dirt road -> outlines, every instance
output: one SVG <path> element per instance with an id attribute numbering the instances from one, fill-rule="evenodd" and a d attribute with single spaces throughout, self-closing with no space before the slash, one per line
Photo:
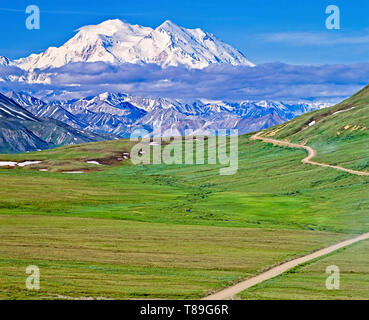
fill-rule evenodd
<path id="1" fill-rule="evenodd" d="M 314 149 L 308 146 L 301 145 L 279 140 L 268 138 L 263 137 L 259 136 L 264 132 L 259 132 L 251 137 L 252 140 L 260 140 L 264 142 L 269 143 L 295 148 L 304 149 L 308 152 L 308 156 L 306 158 L 302 159 L 302 163 L 320 166 L 323 167 L 330 168 L 350 173 L 356 175 L 365 176 L 369 176 L 369 172 L 359 171 L 354 170 L 341 167 L 342 166 L 337 166 L 311 161 L 311 159 L 315 157 L 317 153 Z"/>
<path id="2" fill-rule="evenodd" d="M 333 252 L 342 248 L 363 240 L 369 239 L 369 232 L 356 237 L 336 244 L 320 250 L 313 253 L 290 261 L 282 264 L 256 276 L 220 291 L 216 293 L 206 297 L 202 300 L 228 300 L 233 298 L 237 294 L 255 285 L 275 277 L 299 265 L 312 260 L 323 256 Z"/>

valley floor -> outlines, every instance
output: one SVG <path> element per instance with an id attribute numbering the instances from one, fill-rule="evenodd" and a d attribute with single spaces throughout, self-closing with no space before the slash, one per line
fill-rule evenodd
<path id="1" fill-rule="evenodd" d="M 348 173 L 301 164 L 301 160 L 305 155 L 304 151 L 275 146 L 252 140 L 242 135 L 239 139 L 239 170 L 235 176 L 219 176 L 219 165 L 164 165 L 133 166 L 123 162 L 90 167 L 83 175 L 69 175 L 52 171 L 80 170 L 81 163 L 92 160 L 112 159 L 127 150 L 127 142 L 117 141 L 69 147 L 22 155 L 0 157 L 5 161 L 42 160 L 48 163 L 49 172 L 39 172 L 40 165 L 9 169 L 0 169 L 0 299 L 75 298 L 111 298 L 116 299 L 167 298 L 176 299 L 199 298 L 241 280 L 259 273 L 273 266 L 369 230 L 368 177 L 355 176 Z M 41 273 L 41 289 L 38 293 L 25 290 L 25 268 L 29 265 L 39 265 Z M 325 269 L 319 277 L 326 279 Z"/>
<path id="2" fill-rule="evenodd" d="M 341 234 L 306 231 L 264 230 L 244 228 L 232 228 L 170 225 L 125 221 L 117 221 L 86 218 L 36 216 L 5 216 L 0 216 L 0 262 L 1 276 L 0 299 L 57 298 L 61 296 L 75 298 L 84 297 L 118 299 L 156 298 L 185 299 L 201 298 L 211 291 L 228 285 L 235 281 L 257 274 L 264 269 L 297 255 L 301 255 L 325 246 L 347 236 Z M 35 264 L 40 268 L 41 280 L 41 290 L 34 293 L 25 289 L 26 266 Z"/>

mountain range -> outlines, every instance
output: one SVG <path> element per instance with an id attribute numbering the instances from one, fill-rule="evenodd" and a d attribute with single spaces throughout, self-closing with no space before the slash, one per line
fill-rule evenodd
<path id="1" fill-rule="evenodd" d="M 37 117 L 46 117 L 60 121 L 78 130 L 82 130 L 101 135 L 106 134 L 121 138 L 128 137 L 135 129 L 144 129 L 153 133 L 159 126 L 163 132 L 155 134 L 174 135 L 184 135 L 186 129 L 192 130 L 197 134 L 206 133 L 207 130 L 232 129 L 238 129 L 239 134 L 251 132 L 262 129 L 285 122 L 307 112 L 325 107 L 328 105 L 307 103 L 291 104 L 269 101 L 244 101 L 239 103 L 222 101 L 199 100 L 188 103 L 178 100 L 145 98 L 121 93 L 103 93 L 96 96 L 75 100 L 45 102 L 23 92 L 8 92 L 6 95 Z"/>

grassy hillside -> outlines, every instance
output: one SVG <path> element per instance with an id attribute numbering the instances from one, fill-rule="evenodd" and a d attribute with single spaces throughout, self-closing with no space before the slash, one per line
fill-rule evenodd
<path id="1" fill-rule="evenodd" d="M 25 168 L 34 170 L 41 169 L 46 169 L 51 172 L 60 172 L 73 170 L 98 171 L 118 165 L 126 165 L 128 161 L 124 161 L 123 154 L 129 152 L 134 144 L 128 140 L 111 140 L 113 141 L 96 142 L 92 143 L 71 145 L 48 150 L 19 154 L 6 154 L 0 155 L 1 161 L 10 161 L 23 162 L 29 160 L 42 161 L 42 164 L 32 166 Z M 95 161 L 103 165 L 107 165 L 106 167 L 88 163 L 88 161 Z"/>
<path id="2" fill-rule="evenodd" d="M 144 297 L 155 298 L 180 298 L 197 297 L 298 255 L 369 230 L 369 178 L 300 163 L 306 151 L 275 146 L 250 139 L 250 135 L 239 136 L 239 170 L 234 176 L 219 176 L 220 165 L 133 165 L 121 156 L 131 149 L 132 143 L 127 140 L 92 143 L 18 155 L 0 155 L 0 161 L 39 160 L 43 163 L 23 168 L 0 168 L 0 218 L 1 224 L 0 269 L 5 276 L 1 281 L 7 285 L 0 295 L 7 298 L 32 297 L 23 288 L 24 266 L 32 262 L 41 266 L 46 278 L 43 291 L 33 297 L 82 296 L 124 298 Z M 367 122 L 368 107 L 366 89 L 356 97 L 330 109 L 321 110 L 267 131 L 277 138 L 311 142 L 325 162 L 354 166 L 367 158 Z M 361 127 L 356 130 L 341 130 L 342 134 L 329 136 L 346 123 Z M 355 105 L 355 109 L 333 115 L 336 111 Z M 315 120 L 316 124 L 302 131 L 298 130 Z M 104 280 L 102 284 L 92 285 L 102 274 Z M 62 171 L 83 171 L 83 174 L 66 174 Z M 97 161 L 103 165 L 90 164 L 86 161 Z M 38 255 L 29 254 L 32 247 Z M 346 148 L 352 149 L 350 155 L 345 152 Z"/>
<path id="3" fill-rule="evenodd" d="M 369 85 L 355 95 L 339 104 L 331 108 L 315 111 L 301 116 L 285 124 L 268 129 L 266 136 L 272 136 L 276 139 L 285 139 L 292 142 L 305 143 L 317 150 L 318 155 L 314 160 L 335 165 L 339 165 L 356 170 L 364 170 L 369 171 L 369 156 L 368 152 L 369 138 Z"/>

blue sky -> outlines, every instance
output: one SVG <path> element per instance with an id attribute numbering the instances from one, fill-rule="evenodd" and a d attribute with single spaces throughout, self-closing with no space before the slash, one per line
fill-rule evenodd
<path id="1" fill-rule="evenodd" d="M 190 28 L 198 27 L 213 33 L 226 42 L 241 50 L 252 61 L 258 64 L 278 61 L 293 64 L 314 64 L 353 63 L 369 61 L 369 22 L 367 18 L 369 10 L 369 1 L 365 0 L 298 0 L 217 0 L 149 1 L 145 0 L 135 1 L 99 1 L 95 0 L 83 1 L 74 0 L 52 1 L 17 1 L 0 4 L 0 27 L 2 31 L 0 54 L 12 59 L 43 51 L 50 46 L 59 46 L 69 39 L 77 28 L 89 24 L 96 24 L 110 18 L 119 18 L 131 23 L 154 27 L 160 25 L 164 20 L 169 19 L 182 26 Z M 24 24 L 26 16 L 24 9 L 31 4 L 39 5 L 41 12 L 41 29 L 36 31 L 27 30 Z M 341 30 L 327 30 L 325 26 L 325 8 L 332 4 L 339 6 L 341 11 Z"/>

